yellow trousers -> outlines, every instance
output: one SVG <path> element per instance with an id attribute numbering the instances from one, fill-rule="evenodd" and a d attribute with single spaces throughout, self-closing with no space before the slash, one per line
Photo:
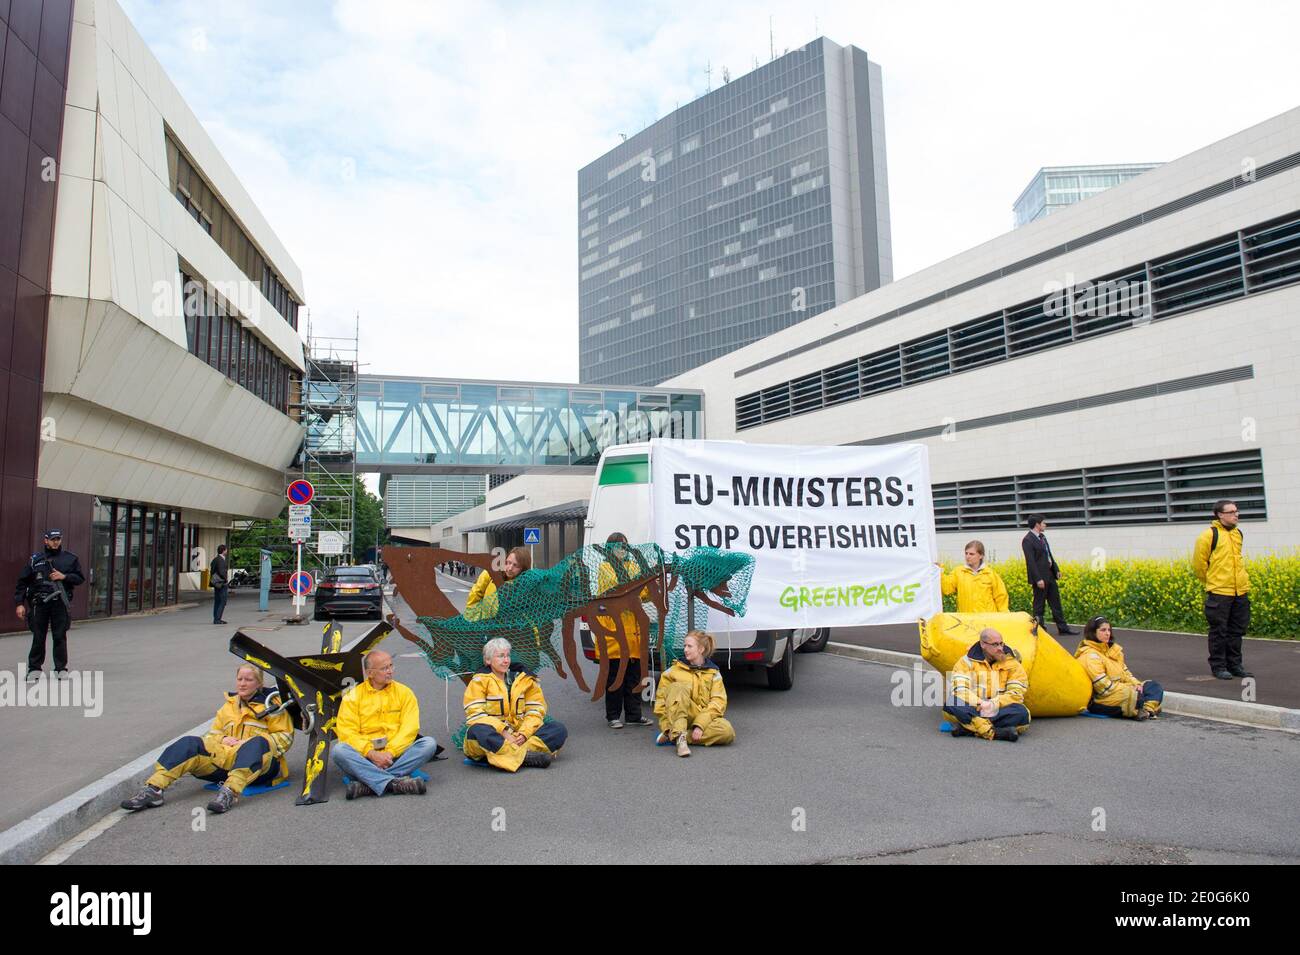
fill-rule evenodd
<path id="1" fill-rule="evenodd" d="M 187 774 L 206 780 L 222 783 L 239 795 L 249 783 L 255 781 L 264 785 L 272 785 L 287 778 L 287 765 L 283 759 L 278 760 L 271 753 L 268 741 L 261 736 L 246 740 L 238 747 L 215 745 L 216 754 L 210 753 L 202 738 L 192 736 L 179 739 L 168 746 L 160 756 L 147 783 L 163 790 Z"/>
<path id="2" fill-rule="evenodd" d="M 505 738 L 506 729 L 511 729 L 505 721 L 494 717 L 485 717 L 477 720 L 468 727 L 463 746 L 465 756 L 478 762 L 487 762 L 494 767 L 510 772 L 515 772 L 520 768 L 527 752 L 534 751 L 553 754 L 559 750 L 567 737 L 567 731 L 562 723 L 553 720 L 541 727 L 520 746 Z"/>
<path id="3" fill-rule="evenodd" d="M 689 730 L 700 712 L 691 699 L 691 687 L 684 683 L 674 683 L 669 685 L 663 699 L 663 711 L 659 716 L 660 729 L 674 739 L 680 734 Z M 735 730 L 727 719 L 715 716 L 703 730 L 703 735 L 699 743 L 706 746 L 730 744 L 735 738 Z M 688 742 L 696 742 L 688 736 Z"/>

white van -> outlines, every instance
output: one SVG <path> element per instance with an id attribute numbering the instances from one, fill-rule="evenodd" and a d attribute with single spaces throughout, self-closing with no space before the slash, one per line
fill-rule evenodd
<path id="1" fill-rule="evenodd" d="M 585 523 L 584 544 L 604 544 L 611 533 L 622 532 L 632 544 L 650 542 L 650 465 L 651 443 L 637 443 L 609 447 L 602 454 L 597 467 Z M 829 639 L 829 628 L 802 628 L 779 630 L 726 629 L 717 625 L 723 615 L 710 610 L 710 631 L 718 643 L 712 659 L 720 667 L 734 670 L 765 668 L 769 688 L 788 691 L 793 685 L 794 651 L 816 652 L 824 649 Z M 596 658 L 590 630 L 584 624 L 580 630 L 584 655 L 589 659 Z"/>

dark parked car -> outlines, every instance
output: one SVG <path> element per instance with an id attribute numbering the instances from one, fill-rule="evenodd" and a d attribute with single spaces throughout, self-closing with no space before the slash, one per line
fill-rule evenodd
<path id="1" fill-rule="evenodd" d="M 314 597 L 314 619 L 321 620 L 352 614 L 364 615 L 370 619 L 381 620 L 383 612 L 383 594 L 382 587 L 372 568 L 368 566 L 339 566 L 327 570 L 317 582 Z"/>

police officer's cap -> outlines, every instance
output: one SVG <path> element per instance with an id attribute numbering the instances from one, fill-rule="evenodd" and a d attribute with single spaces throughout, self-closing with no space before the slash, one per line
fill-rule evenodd
<path id="1" fill-rule="evenodd" d="M 55 528 L 51 528 L 46 531 L 44 535 L 46 539 L 61 539 L 62 535 L 61 529 Z"/>

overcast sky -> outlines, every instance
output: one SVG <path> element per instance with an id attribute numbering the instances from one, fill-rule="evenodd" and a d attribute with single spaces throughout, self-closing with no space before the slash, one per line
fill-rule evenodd
<path id="1" fill-rule="evenodd" d="M 1041 165 L 1171 160 L 1300 104 L 1300 7 L 1286 3 L 920 3 L 809 2 L 441 3 L 400 0 L 120 2 L 301 268 L 317 334 L 349 333 L 357 313 L 365 371 L 411 375 L 577 381 L 577 169 L 672 109 L 706 92 L 708 65 L 716 88 L 724 65 L 735 79 L 769 58 L 769 14 L 778 54 L 821 35 L 862 48 L 882 67 L 895 277 L 905 276 L 1011 229 L 1011 204 Z"/>

